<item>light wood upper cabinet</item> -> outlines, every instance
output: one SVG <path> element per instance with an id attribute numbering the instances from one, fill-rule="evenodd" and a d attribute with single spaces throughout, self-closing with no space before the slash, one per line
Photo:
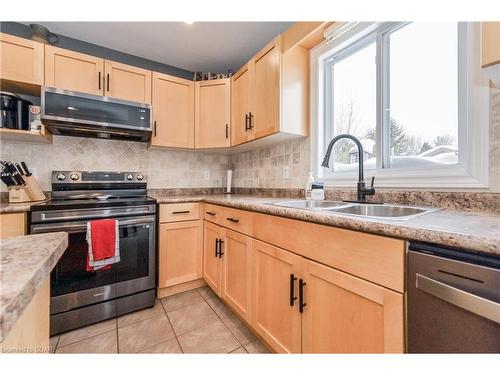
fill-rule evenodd
<path id="1" fill-rule="evenodd" d="M 222 258 L 223 264 L 222 299 L 228 304 L 246 321 L 250 321 L 251 297 L 251 280 L 252 242 L 251 238 L 230 230 L 225 230 L 224 241 L 222 246 L 223 252 Z"/>
<path id="2" fill-rule="evenodd" d="M 154 126 L 151 142 L 151 146 L 190 148 L 194 148 L 194 82 L 184 79 L 164 74 L 153 72 L 153 91 L 152 95 Z"/>
<path id="3" fill-rule="evenodd" d="M 105 76 L 104 91 L 105 95 L 121 99 L 150 104 L 151 102 L 151 86 L 152 72 L 148 70 L 108 60 L 105 60 Z"/>
<path id="4" fill-rule="evenodd" d="M 297 301 L 292 307 L 290 303 L 291 274 L 297 277 L 300 273 L 301 257 L 281 249 L 254 239 L 252 243 L 253 251 L 253 283 L 252 326 L 277 353 L 301 353 L 301 316 L 297 310 Z M 294 282 L 294 293 L 297 297 L 297 283 Z"/>
<path id="5" fill-rule="evenodd" d="M 207 148 L 230 147 L 230 94 L 231 83 L 230 79 L 219 79 L 217 80 L 199 81 L 195 83 L 195 148 Z"/>
<path id="6" fill-rule="evenodd" d="M 239 70 L 232 78 L 231 105 L 231 145 L 237 145 L 248 141 L 254 138 L 254 131 L 250 125 L 251 97 L 253 88 L 252 83 L 252 78 L 253 74 L 250 72 L 251 64 L 249 63 Z"/>
<path id="7" fill-rule="evenodd" d="M 221 259 L 218 254 L 218 248 L 217 241 L 223 238 L 223 228 L 215 224 L 205 221 L 204 224 L 204 235 L 203 258 L 203 278 L 210 287 L 219 297 L 221 296 L 222 268 Z"/>
<path id="8" fill-rule="evenodd" d="M 400 353 L 404 352 L 403 301 L 403 295 L 392 291 L 318 263 L 303 259 L 301 276 L 306 284 L 304 288 L 304 311 L 302 315 L 302 349 L 304 353 Z"/>
<path id="9" fill-rule="evenodd" d="M 283 52 L 283 38 L 280 34 L 269 43 L 232 77 L 233 86 L 232 95 L 232 145 L 236 145 L 252 140 L 279 133 L 285 133 L 298 136 L 304 136 L 308 135 L 309 120 L 309 50 L 299 44 Z"/>
<path id="10" fill-rule="evenodd" d="M 104 91 L 104 59 L 48 45 L 45 48 L 45 85 L 56 88 L 98 95 L 103 95 Z"/>
<path id="11" fill-rule="evenodd" d="M 0 33 L 0 78 L 20 82 L 37 85 L 44 85 L 44 74 L 43 70 L 44 64 L 44 44 L 26 39 L 17 37 L 2 33 Z"/>
<path id="12" fill-rule="evenodd" d="M 200 220 L 192 220 L 190 221 L 185 221 L 160 224 L 159 251 L 159 289 L 202 278 L 202 258 L 203 236 L 203 222 Z"/>
<path id="13" fill-rule="evenodd" d="M 500 22 L 484 22 L 481 24 L 482 42 L 482 66 L 485 67 L 500 63 Z"/>
<path id="14" fill-rule="evenodd" d="M 253 112 L 251 116 L 252 125 L 255 126 L 255 137 L 258 138 L 278 132 L 280 128 L 281 70 L 281 38 L 277 37 L 253 58 L 254 70 Z"/>

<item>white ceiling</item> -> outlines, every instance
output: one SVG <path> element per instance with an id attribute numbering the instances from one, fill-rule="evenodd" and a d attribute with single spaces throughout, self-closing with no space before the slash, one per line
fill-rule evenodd
<path id="1" fill-rule="evenodd" d="M 272 38 L 290 26 L 292 22 L 196 22 L 192 24 L 187 24 L 183 22 L 37 22 L 45 26 L 52 32 L 166 64 L 192 71 L 217 72 L 225 73 L 229 69 L 236 70 L 246 62 Z"/>

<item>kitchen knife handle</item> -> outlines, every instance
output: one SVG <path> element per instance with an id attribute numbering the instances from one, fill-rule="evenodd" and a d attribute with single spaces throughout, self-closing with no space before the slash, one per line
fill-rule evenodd
<path id="1" fill-rule="evenodd" d="M 15 163 L 16 168 L 20 175 L 22 176 L 24 175 L 24 171 L 20 165 L 19 163 Z"/>
<path id="2" fill-rule="evenodd" d="M 29 176 L 27 177 L 31 176 L 31 174 L 25 162 L 23 161 L 22 160 L 21 165 L 23 168 L 26 176 Z"/>

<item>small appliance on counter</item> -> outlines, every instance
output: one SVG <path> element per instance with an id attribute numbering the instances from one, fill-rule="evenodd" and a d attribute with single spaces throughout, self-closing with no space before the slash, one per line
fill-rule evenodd
<path id="1" fill-rule="evenodd" d="M 1 181 L 5 183 L 9 191 L 9 202 L 13 203 L 32 202 L 45 200 L 45 196 L 38 182 L 29 170 L 25 162 L 17 163 L 13 164 L 12 162 L 2 161 L 2 169 L 0 177 Z"/>
<path id="2" fill-rule="evenodd" d="M 30 130 L 29 113 L 29 108 L 33 103 L 18 96 L 18 95 L 8 92 L 0 91 L 0 127 L 5 128 L 21 130 Z"/>

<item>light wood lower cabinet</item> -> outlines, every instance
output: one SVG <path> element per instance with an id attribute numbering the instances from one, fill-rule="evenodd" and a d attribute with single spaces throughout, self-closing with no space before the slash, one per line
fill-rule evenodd
<path id="1" fill-rule="evenodd" d="M 252 242 L 253 254 L 253 309 L 252 326 L 277 353 L 301 353 L 301 316 L 298 312 L 296 300 L 291 306 L 290 299 L 291 275 L 298 276 L 300 272 L 300 267 L 302 258 L 287 251 L 257 240 Z"/>
<path id="2" fill-rule="evenodd" d="M 219 247 L 218 242 L 223 238 L 223 228 L 215 224 L 205 221 L 204 224 L 204 235 L 203 258 L 203 278 L 213 291 L 221 298 L 221 285 L 222 277 L 221 273 L 222 269 L 221 258 L 219 255 Z"/>
<path id="3" fill-rule="evenodd" d="M 482 22 L 481 26 L 482 42 L 482 67 L 486 67 L 494 65 L 500 63 L 500 22 Z"/>
<path id="4" fill-rule="evenodd" d="M 190 221 L 185 221 L 160 224 L 159 269 L 159 288 L 164 288 L 198 279 L 202 277 L 202 255 L 203 233 L 202 228 L 203 222 L 200 220 L 192 220 Z"/>
<path id="5" fill-rule="evenodd" d="M 9 213 L 5 214 L 0 214 L 0 238 L 14 237 L 26 234 L 26 215 L 23 213 Z"/>
<path id="6" fill-rule="evenodd" d="M 301 278 L 306 283 L 303 289 L 305 307 L 302 316 L 302 353 L 400 353 L 404 352 L 403 321 L 403 295 L 318 263 L 303 259 L 301 265 Z"/>
<path id="7" fill-rule="evenodd" d="M 222 257 L 223 263 L 221 293 L 222 299 L 240 315 L 246 321 L 250 321 L 251 311 L 251 293 L 252 287 L 251 283 L 252 279 L 251 274 L 252 270 L 251 266 L 252 258 L 252 241 L 250 237 L 244 235 L 225 228 L 222 247 Z"/>

